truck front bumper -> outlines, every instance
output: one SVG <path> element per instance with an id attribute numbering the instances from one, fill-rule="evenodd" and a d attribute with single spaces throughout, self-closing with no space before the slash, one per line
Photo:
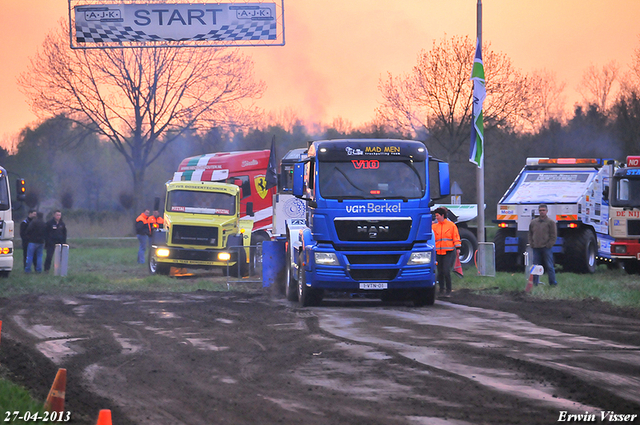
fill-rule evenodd
<path id="1" fill-rule="evenodd" d="M 611 254 L 612 258 L 617 259 L 635 259 L 640 260 L 640 240 L 617 240 L 611 243 Z"/>
<path id="2" fill-rule="evenodd" d="M 158 264 L 168 264 L 185 267 L 223 267 L 236 264 L 238 257 L 238 249 L 243 249 L 245 248 L 231 249 L 205 249 L 201 250 L 164 246 L 156 246 L 152 245 L 152 254 Z"/>
<path id="3" fill-rule="evenodd" d="M 14 259 L 13 261 L 14 250 L 14 246 L 12 241 L 0 241 L 0 271 L 7 272 L 11 271 L 13 269 Z"/>
<path id="4" fill-rule="evenodd" d="M 435 252 L 427 250 L 374 252 L 368 251 L 335 251 L 322 249 L 308 251 L 307 263 L 305 267 L 307 284 L 314 288 L 339 291 L 358 291 L 430 288 L 435 285 L 436 275 Z M 431 262 L 424 264 L 406 265 L 414 252 L 431 252 Z M 332 253 L 338 258 L 338 265 L 323 265 L 316 262 L 315 253 L 327 254 Z"/>

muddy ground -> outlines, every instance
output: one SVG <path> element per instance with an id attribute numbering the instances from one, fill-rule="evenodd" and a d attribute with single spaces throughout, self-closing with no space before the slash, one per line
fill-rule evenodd
<path id="1" fill-rule="evenodd" d="M 28 389 L 36 399 L 45 400 L 58 368 L 67 368 L 66 406 L 74 424 L 95 424 L 99 409 L 112 409 L 113 424 L 435 424 L 552 424 L 575 413 L 593 415 L 597 422 L 608 423 L 610 411 L 626 416 L 620 423 L 640 423 L 640 387 L 640 313 L 611 307 L 595 300 L 578 302 L 532 300 L 520 294 L 497 296 L 455 291 L 451 298 L 437 300 L 435 306 L 419 308 L 406 304 L 384 304 L 374 300 L 342 298 L 326 300 L 321 307 L 301 308 L 267 292 L 198 292 L 190 293 L 141 293 L 29 296 L 0 300 L 1 339 L 0 346 L 0 372 Z M 12 406 L 0 406 L 1 412 Z"/>

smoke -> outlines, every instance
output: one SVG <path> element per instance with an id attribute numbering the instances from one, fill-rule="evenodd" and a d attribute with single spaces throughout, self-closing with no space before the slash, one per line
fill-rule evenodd
<path id="1" fill-rule="evenodd" d="M 267 82 L 267 89 L 263 97 L 257 104 L 267 111 L 285 110 L 289 108 L 294 108 L 299 118 L 308 125 L 325 120 L 330 99 L 329 82 L 326 74 L 327 68 L 321 64 L 327 62 L 328 54 L 315 47 L 323 45 L 313 35 L 305 23 L 305 17 L 296 16 L 298 10 L 294 8 L 287 9 L 286 34 L 286 45 L 282 47 L 270 47 L 265 49 L 255 50 L 249 53 L 254 58 L 256 77 Z"/>

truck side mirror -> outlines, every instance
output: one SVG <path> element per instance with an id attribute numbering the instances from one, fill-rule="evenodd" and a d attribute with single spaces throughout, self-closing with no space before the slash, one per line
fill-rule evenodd
<path id="1" fill-rule="evenodd" d="M 293 186 L 293 195 L 297 197 L 302 197 L 304 194 L 304 163 L 296 163 L 294 167 Z"/>
<path id="2" fill-rule="evenodd" d="M 450 196 L 450 187 L 449 168 L 449 164 L 441 161 L 438 165 L 439 178 L 440 192 L 440 197 Z"/>
<path id="3" fill-rule="evenodd" d="M 433 158 L 429 158 L 429 175 L 430 199 L 439 199 L 450 195 L 449 164 Z"/>
<path id="4" fill-rule="evenodd" d="M 254 211 L 253 202 L 247 202 L 246 205 L 246 213 L 248 216 L 253 217 L 254 215 Z"/>
<path id="5" fill-rule="evenodd" d="M 16 182 L 16 199 L 20 201 L 24 201 L 26 196 L 25 180 L 23 179 L 17 179 Z"/>

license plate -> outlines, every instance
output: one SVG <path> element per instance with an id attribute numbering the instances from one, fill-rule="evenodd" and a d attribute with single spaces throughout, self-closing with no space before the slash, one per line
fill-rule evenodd
<path id="1" fill-rule="evenodd" d="M 365 290 L 382 290 L 387 289 L 387 283 L 385 282 L 377 282 L 375 283 L 361 283 L 359 284 L 359 288 Z"/>

